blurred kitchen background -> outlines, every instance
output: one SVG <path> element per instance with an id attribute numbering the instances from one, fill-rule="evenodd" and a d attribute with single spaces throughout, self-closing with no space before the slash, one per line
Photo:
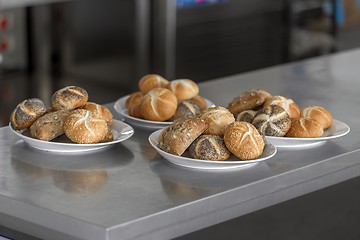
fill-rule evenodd
<path id="1" fill-rule="evenodd" d="M 189 78 L 199 82 L 220 77 L 336 52 L 352 49 L 360 46 L 360 0 L 207 0 L 20 0 L 0 0 L 0 126 L 7 125 L 12 109 L 22 100 L 32 97 L 39 97 L 49 104 L 53 92 L 66 85 L 77 85 L 83 87 L 88 91 L 91 101 L 102 103 L 111 102 L 137 89 L 137 81 L 146 73 L 159 73 L 170 80 L 178 78 Z"/>

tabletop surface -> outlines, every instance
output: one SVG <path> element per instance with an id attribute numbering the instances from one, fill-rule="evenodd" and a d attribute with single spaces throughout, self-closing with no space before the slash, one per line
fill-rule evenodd
<path id="1" fill-rule="evenodd" d="M 360 88 L 360 68 L 354 64 L 360 60 L 360 49 L 285 65 L 278 66 L 200 83 L 200 94 L 220 106 L 226 106 L 234 97 L 251 88 L 261 88 L 274 95 L 290 96 L 301 108 L 308 105 L 322 105 L 331 111 L 334 118 L 347 124 L 351 129 L 349 134 L 313 147 L 301 148 L 279 148 L 277 153 L 273 158 L 249 167 L 230 170 L 199 170 L 183 168 L 169 163 L 156 152 L 147 141 L 151 131 L 135 128 L 135 133 L 131 138 L 108 149 L 91 153 L 57 154 L 32 149 L 10 131 L 9 127 L 0 128 L 0 225 L 14 229 L 39 237 L 49 239 L 166 239 L 178 236 L 323 188 L 360 175 L 360 125 L 358 109 L 360 102 L 359 92 Z M 120 117 L 114 110 L 114 118 Z"/>

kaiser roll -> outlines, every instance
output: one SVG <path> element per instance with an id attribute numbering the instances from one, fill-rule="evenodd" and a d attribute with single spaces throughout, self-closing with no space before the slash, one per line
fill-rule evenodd
<path id="1" fill-rule="evenodd" d="M 171 119 L 176 119 L 185 117 L 189 117 L 193 116 L 193 117 L 197 115 L 201 112 L 201 108 L 195 103 L 189 100 L 184 100 L 179 102 L 175 113 Z"/>
<path id="2" fill-rule="evenodd" d="M 236 116 L 236 121 L 243 121 L 247 122 L 252 123 L 253 120 L 257 112 L 258 111 L 250 110 L 246 110 L 241 112 Z"/>
<path id="3" fill-rule="evenodd" d="M 231 123 L 235 121 L 235 119 L 233 115 L 229 110 L 225 108 L 220 106 L 215 106 L 217 107 L 212 107 L 204 109 L 199 115 L 199 118 L 203 119 L 208 125 L 208 129 L 204 132 L 204 134 L 217 135 L 223 136 L 225 128 Z"/>
<path id="4" fill-rule="evenodd" d="M 323 127 L 325 129 L 331 126 L 333 119 L 332 115 L 330 111 L 321 106 L 310 106 L 303 108 L 301 111 L 301 117 L 305 117 L 313 119 L 319 122 Z"/>
<path id="5" fill-rule="evenodd" d="M 173 92 L 176 96 L 179 101 L 184 100 L 190 99 L 196 96 L 199 92 L 199 88 L 197 84 L 193 81 L 189 79 L 179 79 L 171 81 L 170 82 L 167 86 L 167 88 Z"/>
<path id="6" fill-rule="evenodd" d="M 271 97 L 271 94 L 263 90 L 259 89 L 251 89 L 247 91 L 234 98 L 228 105 L 228 107 L 229 111 L 235 115 L 245 110 L 255 110 L 259 108 L 264 104 L 265 100 Z"/>
<path id="7" fill-rule="evenodd" d="M 303 117 L 296 119 L 292 120 L 291 129 L 287 132 L 286 137 L 303 138 L 316 138 L 322 136 L 323 132 L 323 127 L 320 123 L 313 119 L 309 118 L 303 118 Z"/>
<path id="8" fill-rule="evenodd" d="M 45 105 L 43 101 L 37 98 L 32 98 L 30 99 L 24 100 L 24 101 L 18 104 L 11 114 L 10 120 L 11 124 L 12 127 L 17 130 L 21 130 L 29 127 L 40 117 L 46 113 L 46 109 Z"/>
<path id="9" fill-rule="evenodd" d="M 158 87 L 164 88 L 168 85 L 169 81 L 161 76 L 156 74 L 147 74 L 141 78 L 138 84 L 138 86 L 141 92 L 144 94 L 148 93 L 151 90 L 155 88 L 160 88 Z"/>
<path id="10" fill-rule="evenodd" d="M 113 116 L 112 114 L 108 108 L 102 105 L 92 102 L 88 102 L 83 106 L 80 108 L 88 110 L 92 112 L 92 117 L 101 119 L 105 120 L 110 126 L 112 123 Z"/>
<path id="11" fill-rule="evenodd" d="M 275 105 L 277 105 L 285 109 L 286 112 L 290 115 L 291 119 L 295 119 L 300 117 L 300 109 L 298 105 L 291 99 L 283 96 L 273 96 L 265 101 L 264 106 Z"/>
<path id="12" fill-rule="evenodd" d="M 67 86 L 55 92 L 52 96 L 52 106 L 54 110 L 72 110 L 79 107 L 83 106 L 88 100 L 88 94 L 86 90 L 80 87 L 74 86 Z"/>
<path id="13" fill-rule="evenodd" d="M 225 145 L 222 137 L 215 135 L 201 135 L 190 145 L 189 150 L 190 155 L 194 158 L 198 159 L 216 161 L 222 161 L 226 160 L 230 157 L 230 153 L 228 149 L 227 149 Z"/>
<path id="14" fill-rule="evenodd" d="M 133 106 L 138 104 L 141 103 L 142 99 L 144 95 L 142 92 L 136 92 L 134 93 L 133 93 L 126 99 L 125 106 L 128 110 Z"/>
<path id="15" fill-rule="evenodd" d="M 203 110 L 208 107 L 207 104 L 206 99 L 198 95 L 196 95 L 196 96 L 190 99 L 193 102 L 197 104 L 198 104 L 201 109 L 202 110 Z"/>

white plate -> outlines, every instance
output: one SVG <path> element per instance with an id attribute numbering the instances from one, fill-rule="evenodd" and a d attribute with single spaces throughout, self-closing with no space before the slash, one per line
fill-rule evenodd
<path id="1" fill-rule="evenodd" d="M 174 155 L 166 152 L 158 148 L 158 141 L 159 135 L 162 130 L 158 130 L 154 132 L 149 136 L 149 141 L 152 146 L 157 150 L 157 152 L 170 162 L 174 164 L 179 165 L 184 167 L 200 169 L 227 169 L 243 167 L 249 166 L 271 158 L 276 154 L 277 150 L 275 146 L 268 142 L 266 144 L 261 158 L 254 160 L 243 161 L 233 155 L 229 159 L 225 161 L 218 161 L 202 160 L 191 158 L 187 150 L 182 156 Z"/>
<path id="2" fill-rule="evenodd" d="M 125 103 L 127 99 L 130 95 L 126 95 L 115 102 L 114 107 L 115 111 L 128 123 L 132 125 L 143 129 L 152 130 L 161 129 L 171 124 L 173 122 L 168 121 L 162 122 L 152 121 L 138 118 L 130 116 L 127 109 L 125 105 Z M 208 107 L 216 106 L 212 102 L 207 99 L 205 99 Z"/>
<path id="3" fill-rule="evenodd" d="M 17 135 L 27 144 L 31 147 L 37 149 L 44 151 L 51 152 L 72 153 L 79 152 L 92 151 L 102 149 L 108 147 L 112 145 L 126 140 L 131 137 L 134 133 L 134 129 L 129 125 L 121 121 L 113 119 L 113 122 L 111 127 L 114 138 L 114 140 L 110 142 L 99 143 L 93 144 L 77 144 L 72 142 L 64 135 L 57 138 L 52 141 L 46 141 L 40 140 L 30 137 L 28 129 L 22 132 L 14 130 L 11 126 L 11 124 L 9 124 L 10 129 Z"/>
<path id="4" fill-rule="evenodd" d="M 322 144 L 327 140 L 333 139 L 341 137 L 345 135 L 350 132 L 350 127 L 344 123 L 340 121 L 334 119 L 332 124 L 328 129 L 324 130 L 324 132 L 322 136 L 318 138 L 298 138 L 282 137 L 278 137 L 266 136 L 266 139 L 277 147 L 308 147 L 315 146 L 321 144 Z"/>

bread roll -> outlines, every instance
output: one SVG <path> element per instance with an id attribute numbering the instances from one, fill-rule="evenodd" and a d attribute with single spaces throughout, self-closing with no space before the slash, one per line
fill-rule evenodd
<path id="1" fill-rule="evenodd" d="M 140 118 L 140 119 L 144 118 L 142 112 L 141 107 L 141 103 L 137 103 L 139 104 L 134 105 L 131 107 L 130 108 L 128 111 L 129 115 L 133 117 Z"/>
<path id="2" fill-rule="evenodd" d="M 190 99 L 196 96 L 199 92 L 199 88 L 197 84 L 193 81 L 189 79 L 178 79 L 170 82 L 167 86 L 167 88 L 173 92 L 176 96 L 179 101 L 184 100 Z"/>
<path id="3" fill-rule="evenodd" d="M 105 120 L 110 126 L 112 123 L 113 116 L 109 109 L 106 107 L 102 105 L 92 102 L 88 102 L 83 106 L 80 108 L 88 110 L 92 112 L 92 117 L 93 117 Z"/>
<path id="4" fill-rule="evenodd" d="M 31 125 L 30 129 L 30 133 L 32 137 L 42 140 L 46 141 L 50 141 L 55 138 L 63 134 L 64 134 L 64 123 L 67 118 L 70 114 L 71 113 L 67 110 L 59 110 L 59 111 L 48 113 L 39 118 Z"/>
<path id="5" fill-rule="evenodd" d="M 229 151 L 239 158 L 243 160 L 253 160 L 258 158 L 262 155 L 265 145 L 264 139 L 263 138 L 252 124 L 245 122 L 234 122 L 226 127 L 224 134 L 224 142 Z"/>
<path id="6" fill-rule="evenodd" d="M 108 130 L 106 135 L 105 136 L 100 142 L 110 142 L 114 140 L 114 136 L 112 132 L 111 127 L 108 127 Z"/>
<path id="7" fill-rule="evenodd" d="M 328 110 L 321 106 L 308 106 L 301 110 L 301 112 L 300 116 L 303 117 L 311 118 L 319 122 L 323 127 L 325 129 L 331 126 L 333 119 L 332 115 L 329 110 Z"/>
<path id="8" fill-rule="evenodd" d="M 175 113 L 171 120 L 174 120 L 179 118 L 188 117 L 193 117 L 199 114 L 201 111 L 200 106 L 195 103 L 189 100 L 184 100 L 179 102 Z"/>
<path id="9" fill-rule="evenodd" d="M 11 126 L 16 130 L 22 130 L 29 127 L 40 117 L 46 113 L 46 109 L 45 105 L 42 100 L 41 100 L 37 98 L 32 98 L 30 99 L 24 100 L 23 102 L 19 103 L 13 111 L 10 118 Z"/>
<path id="10" fill-rule="evenodd" d="M 64 124 L 64 130 L 67 137 L 72 141 L 76 143 L 85 144 L 97 143 L 101 141 L 106 135 L 108 131 L 108 125 L 105 120 L 93 117 L 91 111 L 83 109 L 76 109 L 68 116 Z"/>
<path id="11" fill-rule="evenodd" d="M 228 105 L 228 107 L 229 111 L 235 115 L 236 115 L 241 112 L 247 110 L 256 110 L 262 106 L 264 104 L 265 100 L 271 97 L 271 94 L 263 90 L 259 89 L 251 89 L 247 91 L 234 98 Z"/>
<path id="12" fill-rule="evenodd" d="M 202 109 L 200 110 L 203 110 L 208 107 L 207 104 L 206 99 L 198 95 L 196 95 L 196 96 L 190 99 L 190 100 L 198 105 L 200 105 L 198 106 Z"/>
<path id="13" fill-rule="evenodd" d="M 128 110 L 135 105 L 140 104 L 142 100 L 144 95 L 142 92 L 134 92 L 136 93 L 132 93 L 126 100 L 125 105 Z"/>
<path id="14" fill-rule="evenodd" d="M 286 137 L 303 138 L 314 138 L 321 137 L 323 134 L 323 127 L 320 123 L 313 119 L 309 118 L 303 118 L 303 117 L 296 119 L 292 120 L 291 129 L 287 132 Z"/>
<path id="15" fill-rule="evenodd" d="M 190 145 L 189 150 L 190 155 L 194 158 L 198 159 L 216 161 L 222 161 L 226 160 L 230 157 L 230 153 L 229 151 L 226 147 L 224 143 L 223 138 L 216 135 L 201 135 Z"/>
<path id="16" fill-rule="evenodd" d="M 236 121 L 240 121 L 239 122 L 243 121 L 247 122 L 252 123 L 253 120 L 257 112 L 258 111 L 250 110 L 246 110 L 241 112 L 236 116 Z"/>
<path id="17" fill-rule="evenodd" d="M 88 100 L 88 94 L 86 90 L 80 87 L 74 86 L 67 86 L 55 92 L 52 96 L 52 106 L 55 111 L 58 110 L 72 110 L 79 107 L 83 106 Z"/>
<path id="18" fill-rule="evenodd" d="M 164 121 L 169 119 L 175 114 L 177 107 L 178 102 L 176 97 L 174 93 L 169 90 L 165 88 L 156 88 L 151 90 L 145 95 L 141 104 L 141 112 L 144 118 L 145 119 L 155 121 Z"/>
<path id="19" fill-rule="evenodd" d="M 147 74 L 141 78 L 138 84 L 138 86 L 141 92 L 144 94 L 148 93 L 151 90 L 155 88 L 164 88 L 168 85 L 169 81 L 161 76 L 156 74 Z"/>
<path id="20" fill-rule="evenodd" d="M 223 107 L 219 106 L 215 107 L 212 107 L 204 109 L 199 115 L 199 118 L 203 119 L 208 125 L 208 129 L 204 132 L 204 134 L 217 135 L 222 136 L 224 133 L 225 128 L 231 123 L 235 121 L 235 119 L 232 113 L 227 109 Z"/>
<path id="21" fill-rule="evenodd" d="M 291 119 L 295 119 L 300 117 L 300 109 L 298 105 L 291 99 L 283 96 L 273 96 L 265 101 L 264 106 L 275 105 L 277 105 L 285 109 L 288 114 L 290 115 Z"/>
<path id="22" fill-rule="evenodd" d="M 159 148 L 169 153 L 176 155 L 181 156 L 194 140 L 204 132 L 207 127 L 205 121 L 198 118 L 188 117 L 188 118 L 176 120 L 170 125 L 163 129 L 159 137 Z"/>
<path id="23" fill-rule="evenodd" d="M 291 126 L 291 119 L 289 114 L 283 108 L 276 105 L 269 105 L 258 111 L 254 118 L 252 123 L 259 132 L 261 134 L 268 136 L 273 136 L 282 137 L 287 133 Z"/>

